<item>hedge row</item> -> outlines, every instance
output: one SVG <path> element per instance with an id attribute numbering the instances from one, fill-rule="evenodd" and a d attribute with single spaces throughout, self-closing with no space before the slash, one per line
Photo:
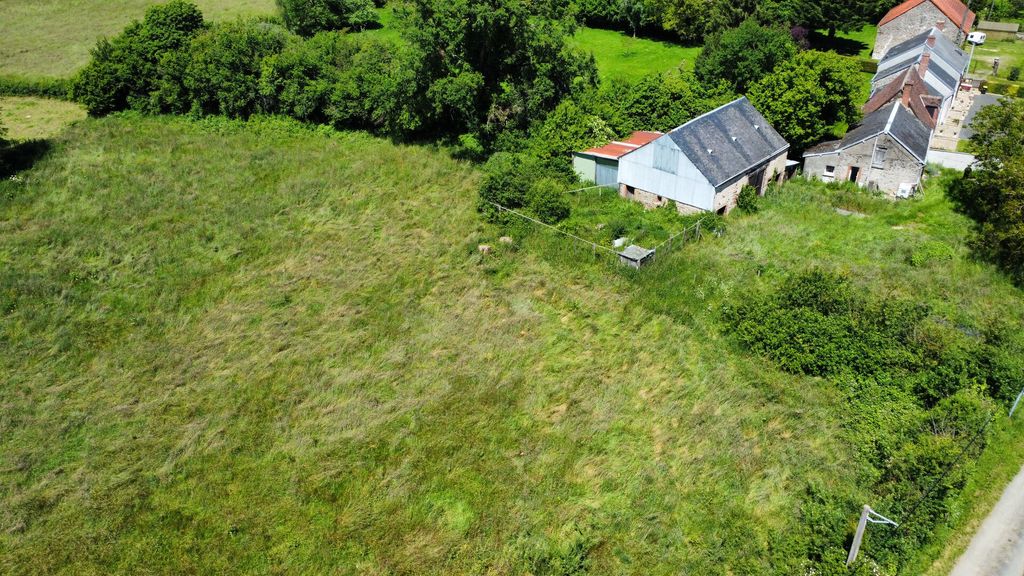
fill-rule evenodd
<path id="1" fill-rule="evenodd" d="M 62 78 L 32 78 L 10 75 L 0 75 L 0 96 L 33 96 L 60 99 L 65 100 L 69 99 L 70 87 L 70 81 Z"/>

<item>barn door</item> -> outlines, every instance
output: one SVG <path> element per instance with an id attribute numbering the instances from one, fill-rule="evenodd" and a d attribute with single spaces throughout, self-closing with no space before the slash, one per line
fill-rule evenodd
<path id="1" fill-rule="evenodd" d="M 596 183 L 601 186 L 616 186 L 618 183 L 618 168 L 617 164 L 604 163 L 598 162 L 596 165 Z"/>

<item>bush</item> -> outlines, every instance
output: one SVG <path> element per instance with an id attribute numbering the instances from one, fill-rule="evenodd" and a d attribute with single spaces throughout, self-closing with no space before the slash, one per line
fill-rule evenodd
<path id="1" fill-rule="evenodd" d="M 748 19 L 738 27 L 710 37 L 694 65 L 694 70 L 698 79 L 705 83 L 713 83 L 724 79 L 739 93 L 745 93 L 747 88 L 771 72 L 780 64 L 793 58 L 797 52 L 796 45 L 788 29 L 763 27 L 752 19 Z"/>
<path id="2" fill-rule="evenodd" d="M 360 30 L 378 21 L 372 0 L 276 0 L 287 28 L 293 32 L 302 36 L 310 37 L 322 31 L 338 30 L 347 27 L 351 27 Z"/>
<path id="3" fill-rule="evenodd" d="M 532 184 L 528 193 L 527 202 L 529 210 L 542 222 L 553 225 L 567 218 L 570 213 L 570 207 L 566 197 L 564 184 L 559 180 L 551 178 L 542 178 Z"/>
<path id="4" fill-rule="evenodd" d="M 97 116 L 129 108 L 144 110 L 150 109 L 151 95 L 158 87 L 158 64 L 171 53 L 185 48 L 204 27 L 203 15 L 194 4 L 181 0 L 173 0 L 167 4 L 154 6 L 148 9 L 142 22 L 134 22 L 119 35 L 111 40 L 101 39 L 92 52 L 91 62 L 72 80 L 71 97 L 85 106 L 91 115 Z"/>
<path id="5" fill-rule="evenodd" d="M 935 241 L 930 241 L 924 243 L 912 250 L 909 259 L 909 263 L 915 267 L 923 267 L 935 262 L 947 262 L 951 260 L 955 257 L 955 253 L 952 247 L 943 242 Z"/>
<path id="6" fill-rule="evenodd" d="M 1021 67 L 1015 65 L 1009 72 L 1007 78 L 1009 80 L 1015 82 L 1019 80 L 1021 75 Z"/>
<path id="7" fill-rule="evenodd" d="M 493 205 L 497 204 L 509 209 L 520 209 L 526 205 L 534 176 L 536 160 L 524 154 L 503 152 L 494 154 L 484 167 L 485 176 L 479 194 L 478 209 L 488 221 L 497 222 L 502 220 L 499 208 Z"/>
<path id="8" fill-rule="evenodd" d="M 263 59 L 282 52 L 288 45 L 300 41 L 278 25 L 258 20 L 244 20 L 216 25 L 196 38 L 192 43 L 184 69 L 182 84 L 190 100 L 190 111 L 207 114 L 223 114 L 228 116 L 245 118 L 252 114 L 274 112 L 271 101 L 260 94 L 261 65 Z"/>
<path id="9" fill-rule="evenodd" d="M 749 185 L 742 186 L 742 188 L 738 197 L 737 207 L 744 212 L 749 214 L 753 214 L 758 212 L 760 208 L 760 198 L 757 189 Z"/>

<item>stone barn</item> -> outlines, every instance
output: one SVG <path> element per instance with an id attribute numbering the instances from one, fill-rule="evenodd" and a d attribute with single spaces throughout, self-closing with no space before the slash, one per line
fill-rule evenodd
<path id="1" fill-rule="evenodd" d="M 593 148 L 573 154 L 573 164 L 574 170 L 581 181 L 594 183 L 601 186 L 618 186 L 618 171 L 619 159 L 624 155 L 662 136 L 661 132 L 636 131 L 626 141 L 615 141 L 600 147 Z"/>
<path id="2" fill-rule="evenodd" d="M 824 143 L 805 151 L 804 176 L 825 181 L 851 181 L 863 187 L 881 189 L 893 199 L 912 196 L 920 184 L 932 135 L 932 129 L 923 123 L 900 102 L 894 102 L 863 118 L 863 122 L 848 133 L 842 140 Z"/>
<path id="3" fill-rule="evenodd" d="M 772 180 L 779 180 L 785 174 L 789 144 L 744 97 L 701 116 L 673 130 L 650 143 L 622 156 L 619 161 L 620 195 L 651 208 L 674 204 L 679 212 L 685 214 L 708 211 L 724 214 L 736 206 L 740 190 L 749 183 L 762 195 Z"/>
<path id="4" fill-rule="evenodd" d="M 917 35 L 923 30 L 938 27 L 946 38 L 956 46 L 960 46 L 963 40 L 974 25 L 976 16 L 961 0 L 908 0 L 888 11 L 879 24 L 872 58 L 879 61 L 889 49 Z"/>
<path id="5" fill-rule="evenodd" d="M 880 93 L 902 92 L 892 86 L 893 82 L 913 81 L 914 74 L 923 80 L 923 85 L 915 89 L 929 97 L 930 105 L 934 105 L 937 98 L 939 104 L 934 112 L 937 123 L 943 122 L 957 94 L 969 61 L 969 55 L 955 46 L 936 28 L 931 28 L 889 49 L 878 65 L 878 70 L 872 80 L 871 99 L 876 110 Z"/>

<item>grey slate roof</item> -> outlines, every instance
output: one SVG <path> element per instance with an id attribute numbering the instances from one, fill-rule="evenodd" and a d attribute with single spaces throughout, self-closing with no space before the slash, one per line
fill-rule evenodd
<path id="1" fill-rule="evenodd" d="M 950 91 L 954 91 L 967 65 L 970 56 L 958 48 L 936 28 L 932 28 L 889 49 L 878 65 L 878 71 L 872 81 L 876 82 L 881 79 L 900 73 L 920 61 L 925 52 L 931 53 L 931 63 L 928 68 L 928 75 L 932 76 Z M 936 36 L 935 46 L 929 47 L 927 43 L 930 36 Z"/>
<path id="2" fill-rule="evenodd" d="M 716 189 L 788 149 L 790 145 L 766 120 L 744 96 L 730 103 L 695 119 L 671 131 L 669 135 L 682 152 L 708 180 Z"/>
<path id="3" fill-rule="evenodd" d="M 818 156 L 838 152 L 881 134 L 887 133 L 898 141 L 921 162 L 925 162 L 932 133 L 930 128 L 923 123 L 908 109 L 898 102 L 894 102 L 865 117 L 859 125 L 847 133 L 843 140 L 825 143 L 807 150 L 803 156 Z"/>

